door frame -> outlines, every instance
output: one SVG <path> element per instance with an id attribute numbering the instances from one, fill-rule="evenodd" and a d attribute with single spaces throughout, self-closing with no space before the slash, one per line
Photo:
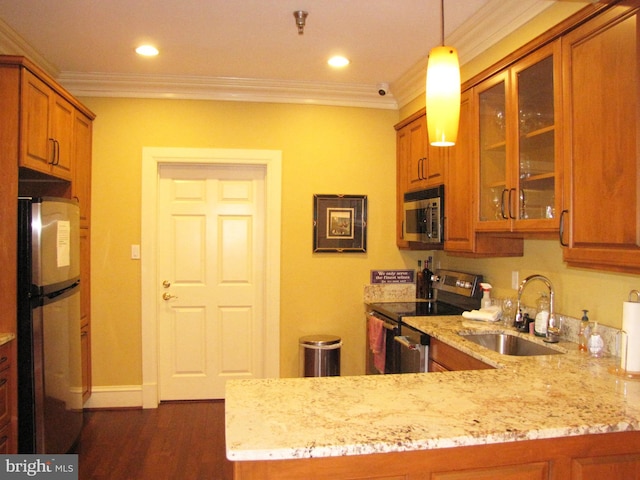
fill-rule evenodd
<path id="1" fill-rule="evenodd" d="M 157 408 L 159 403 L 158 374 L 158 341 L 157 302 L 157 261 L 157 199 L 160 166 L 164 164 L 203 165 L 262 165 L 266 166 L 265 187 L 265 296 L 265 339 L 266 343 L 264 362 L 265 378 L 279 378 L 280 352 L 280 252 L 281 218 L 281 150 L 255 150 L 233 149 L 143 147 L 142 163 L 141 210 L 141 296 L 142 358 L 142 408 Z"/>

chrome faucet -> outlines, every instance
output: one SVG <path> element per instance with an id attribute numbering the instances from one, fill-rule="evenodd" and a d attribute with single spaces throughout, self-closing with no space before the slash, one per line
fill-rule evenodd
<path id="1" fill-rule="evenodd" d="M 545 284 L 549 291 L 550 300 L 549 301 L 549 317 L 547 321 L 547 331 L 545 341 L 551 343 L 558 343 L 560 336 L 560 331 L 559 324 L 556 320 L 554 310 L 554 289 L 550 280 L 542 275 L 537 274 L 526 277 L 521 283 L 518 289 L 517 297 L 516 322 L 522 319 L 521 304 L 521 297 L 525 287 L 530 282 L 534 280 L 540 280 Z"/>

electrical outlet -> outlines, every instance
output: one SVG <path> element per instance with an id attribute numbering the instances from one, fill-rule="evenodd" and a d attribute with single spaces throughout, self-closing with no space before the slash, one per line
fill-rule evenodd
<path id="1" fill-rule="evenodd" d="M 519 272 L 517 271 L 512 271 L 511 274 L 512 275 L 511 284 L 512 289 L 517 290 L 519 287 Z"/>

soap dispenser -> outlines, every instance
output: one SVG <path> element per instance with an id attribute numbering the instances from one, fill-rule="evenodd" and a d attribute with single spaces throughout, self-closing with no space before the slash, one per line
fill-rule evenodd
<path id="1" fill-rule="evenodd" d="M 590 333 L 588 313 L 588 310 L 583 310 L 583 315 L 581 319 L 581 323 L 578 338 L 578 345 L 579 351 L 583 352 L 587 352 L 588 348 L 587 349 L 587 344 L 589 337 Z"/>

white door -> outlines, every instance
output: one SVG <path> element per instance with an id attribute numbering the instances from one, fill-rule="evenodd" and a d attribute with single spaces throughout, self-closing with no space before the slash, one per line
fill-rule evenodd
<path id="1" fill-rule="evenodd" d="M 260 378 L 264 376 L 263 365 L 265 343 L 264 306 L 265 272 L 265 167 L 258 165 L 160 165 L 159 170 L 158 197 L 157 260 L 158 370 L 160 400 L 224 398 L 225 380 L 240 378 Z"/>

